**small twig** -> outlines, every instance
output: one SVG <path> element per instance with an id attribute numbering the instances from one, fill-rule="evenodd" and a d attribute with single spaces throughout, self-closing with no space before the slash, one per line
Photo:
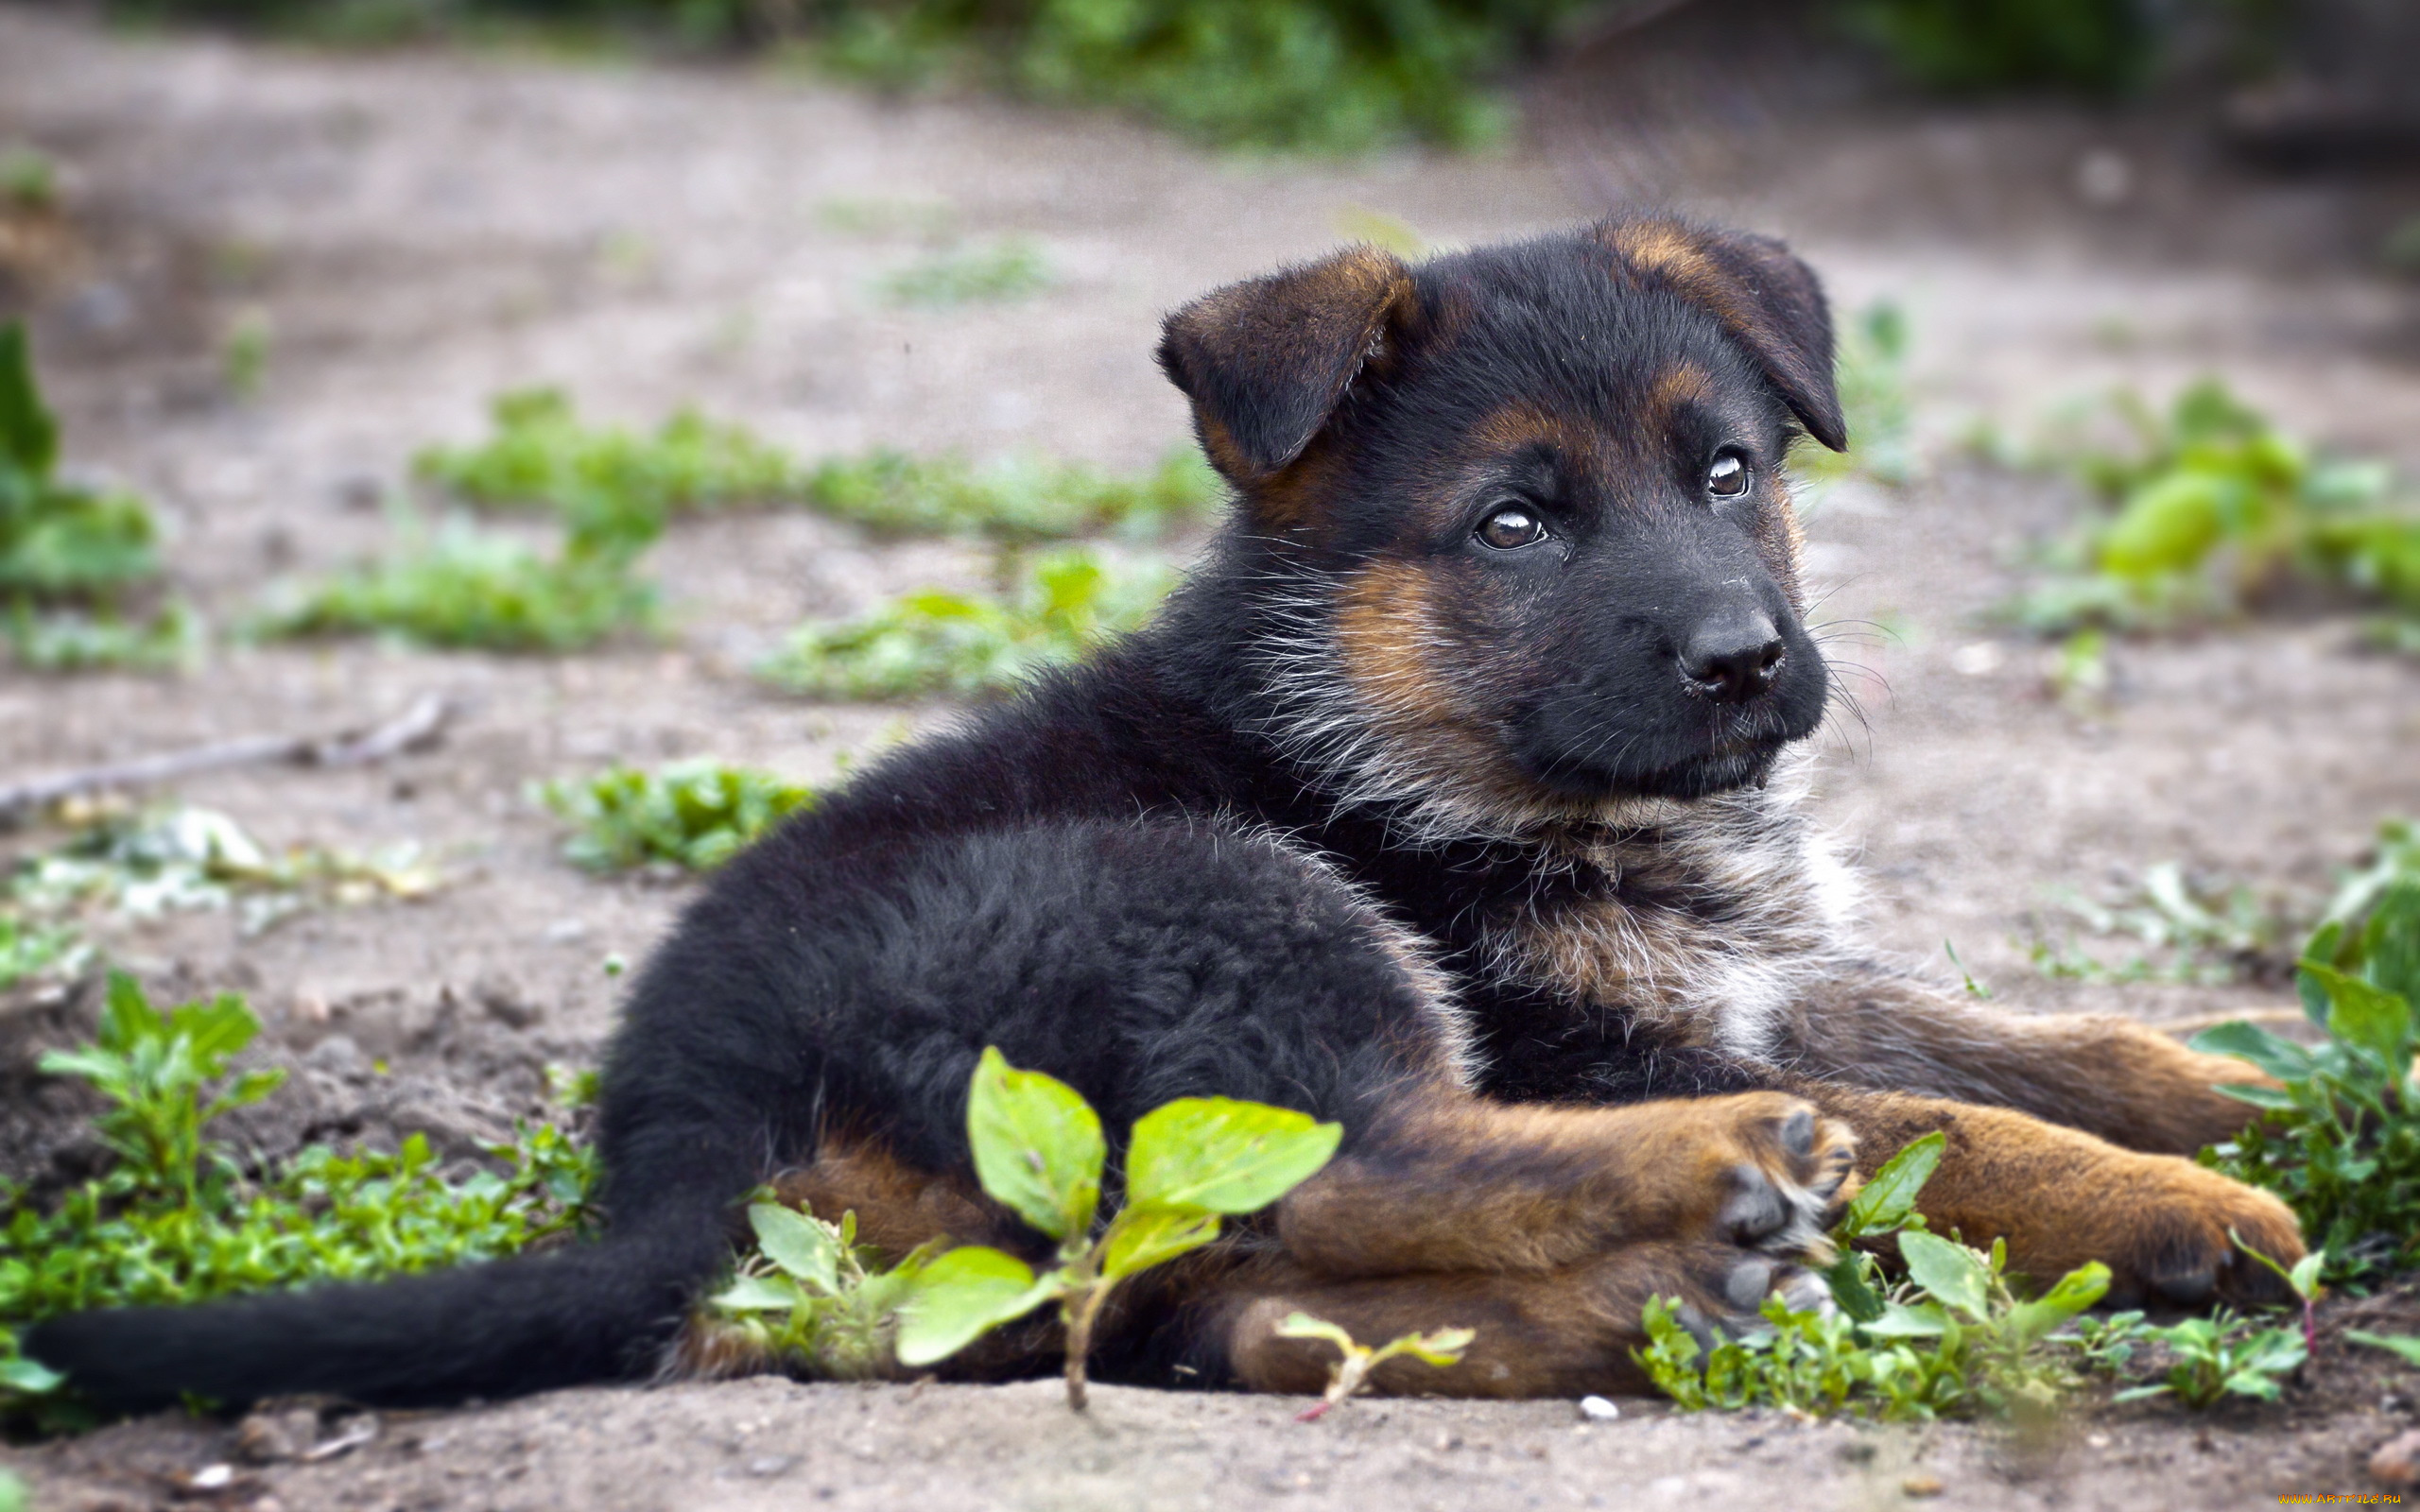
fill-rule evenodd
<path id="1" fill-rule="evenodd" d="M 147 786 L 208 772 L 246 765 L 279 763 L 335 768 L 373 763 L 433 741 L 453 712 L 447 701 L 434 695 L 420 697 L 397 719 L 365 730 L 345 730 L 330 736 L 253 736 L 75 770 L 0 787 L 0 822 L 13 822 L 61 800 L 105 790 Z"/>

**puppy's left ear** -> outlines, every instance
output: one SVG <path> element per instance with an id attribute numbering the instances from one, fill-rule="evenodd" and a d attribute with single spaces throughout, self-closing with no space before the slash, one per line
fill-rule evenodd
<path id="1" fill-rule="evenodd" d="M 1813 271 L 1778 240 L 1752 234 L 1706 229 L 1671 219 L 1612 219 L 1594 228 L 1594 238 L 1615 253 L 1643 286 L 1663 286 L 1715 314 L 1728 334 L 1751 354 L 1810 436 L 1835 452 L 1847 450 L 1848 438 L 1834 375 L 1834 338 L 1826 300 Z"/>
<path id="2" fill-rule="evenodd" d="M 1217 289 L 1167 317 L 1157 356 L 1166 374 L 1192 402 L 1201 439 L 1211 460 L 1239 488 L 1264 482 L 1295 459 L 1320 432 L 1412 297 L 1410 272 L 1397 257 L 1367 246 L 1352 248 L 1318 262 Z"/>

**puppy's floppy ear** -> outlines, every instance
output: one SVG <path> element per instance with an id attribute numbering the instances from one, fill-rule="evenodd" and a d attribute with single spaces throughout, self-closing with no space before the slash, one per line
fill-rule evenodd
<path id="1" fill-rule="evenodd" d="M 1191 400 L 1202 443 L 1212 461 L 1239 486 L 1265 480 L 1297 457 L 1323 425 L 1411 295 L 1410 272 L 1399 259 L 1375 248 L 1356 247 L 1311 264 L 1226 286 L 1187 304 L 1167 319 L 1157 357 L 1167 377 Z"/>
<path id="2" fill-rule="evenodd" d="M 1613 251 L 1643 287 L 1665 287 L 1713 313 L 1735 340 L 1747 349 L 1810 436 L 1833 451 L 1846 451 L 1848 438 L 1835 382 L 1833 333 L 1825 298 L 1814 272 L 1777 240 L 1751 234 L 1709 230 L 1664 218 L 1615 219 L 1594 227 L 1593 237 Z"/>

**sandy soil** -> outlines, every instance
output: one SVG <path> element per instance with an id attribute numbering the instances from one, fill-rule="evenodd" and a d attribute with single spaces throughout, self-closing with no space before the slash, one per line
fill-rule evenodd
<path id="1" fill-rule="evenodd" d="M 2324 615 L 2115 653 L 2111 700 L 2081 714 L 2046 695 L 2039 653 L 1977 618 L 2014 584 L 2014 562 L 2079 506 L 2066 487 L 1961 463 L 1949 440 L 1981 413 L 2018 429 L 2064 400 L 2125 381 L 2157 393 L 2211 369 L 2307 434 L 2420 467 L 2420 299 L 2362 270 L 2402 183 L 2251 180 L 2208 155 L 2187 112 L 1934 109 L 1872 98 L 1853 67 L 1751 45 L 1713 4 L 1579 57 L 1533 87 L 1530 133 L 1500 157 L 1277 164 L 1209 158 L 1122 122 L 965 100 L 889 101 L 771 74 L 413 55 L 343 58 L 193 38 L 118 38 L 56 10 L 0 7 L 0 140 L 38 143 L 69 168 L 66 223 L 0 277 L 0 310 L 26 308 L 75 464 L 139 486 L 169 512 L 178 588 L 229 622 L 277 579 L 373 551 L 387 533 L 374 502 L 424 443 L 476 436 L 490 393 L 555 381 L 599 417 L 640 422 L 693 401 L 809 454 L 883 443 L 989 455 L 1029 446 L 1122 467 L 1145 464 L 1183 434 L 1182 406 L 1148 361 L 1158 313 L 1208 285 L 1322 249 L 1361 210 L 1398 217 L 1439 243 L 1491 239 L 1585 215 L 1618 195 L 1671 200 L 1792 236 L 1850 306 L 1887 293 L 1910 310 L 1928 472 L 1908 490 L 1841 486 L 1814 511 L 1811 562 L 1864 713 L 1825 736 L 1821 803 L 1874 877 L 1873 924 L 1883 945 L 1943 969 L 1945 938 L 2013 1010 L 2114 1006 L 2169 1022 L 2274 1004 L 2273 989 L 2055 984 L 2031 971 L 2023 946 L 2050 883 L 2119 881 L 2160 860 L 2315 895 L 2386 814 L 2420 812 L 2420 668 L 2359 653 L 2347 620 Z M 419 1128 L 462 1153 L 540 1107 L 544 1067 L 593 1058 L 614 1007 L 606 957 L 642 954 L 682 899 L 679 887 L 574 872 L 526 785 L 606 762 L 710 752 L 812 779 L 947 712 L 804 705 L 752 686 L 741 669 L 786 626 L 975 570 L 948 547 L 873 544 L 815 518 L 767 515 L 681 525 L 652 559 L 681 614 L 669 643 L 555 661 L 399 653 L 364 645 L 227 650 L 194 676 L 42 679 L 0 669 L 0 772 L 26 774 L 243 732 L 357 725 L 440 692 L 464 710 L 441 747 L 367 771 L 226 773 L 182 788 L 272 841 L 436 846 L 458 880 L 425 902 L 314 914 L 251 939 L 220 914 L 127 927 L 108 944 L 164 990 L 245 989 L 298 1076 L 256 1134 L 267 1143 Z M 2377 1368 L 2326 1355 L 2287 1410 L 2202 1419 L 2135 1408 L 2031 1446 L 1960 1427 L 1904 1436 L 1760 1419 L 1700 1422 L 1634 1403 L 1621 1422 L 1582 1427 L 1569 1404 L 1385 1403 L 1301 1428 L 1285 1402 L 1109 1391 L 1092 1421 L 1069 1419 L 1046 1388 L 856 1388 L 773 1382 L 570 1393 L 520 1404 L 386 1419 L 368 1445 L 323 1461 L 247 1468 L 208 1504 L 300 1507 L 1177 1507 L 1264 1497 L 1305 1507 L 1682 1504 L 1789 1493 L 1805 1506 L 1892 1506 L 1938 1479 L 1945 1506 L 2235 1504 L 2364 1486 L 2360 1459 L 2415 1412 Z M 930 314 L 884 308 L 868 284 L 919 250 L 913 232 L 846 230 L 835 203 L 945 207 L 966 236 L 1031 235 L 1062 277 L 1032 301 Z M 36 1480 L 45 1507 L 151 1506 L 234 1451 L 228 1428 L 164 1418 L 6 1455 Z M 77 1031 L 75 1008 L 0 1015 L 0 1174 L 56 1180 L 86 1160 L 64 1092 L 27 1076 L 31 1051 Z M 265 389 L 238 402 L 218 378 L 219 342 L 250 316 L 273 332 Z M 2091 152 L 2118 154 L 2131 183 L 2117 203 L 2085 203 L 2077 166 Z"/>

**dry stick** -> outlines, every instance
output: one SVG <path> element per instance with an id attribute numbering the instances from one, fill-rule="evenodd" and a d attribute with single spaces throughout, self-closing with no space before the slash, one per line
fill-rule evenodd
<path id="1" fill-rule="evenodd" d="M 417 700 L 399 718 L 365 730 L 347 730 L 332 736 L 254 736 L 76 770 L 0 787 L 0 822 L 11 822 L 58 801 L 103 790 L 151 785 L 193 775 L 244 765 L 280 762 L 324 767 L 358 765 L 379 761 L 435 739 L 453 712 L 446 700 L 431 694 Z"/>

